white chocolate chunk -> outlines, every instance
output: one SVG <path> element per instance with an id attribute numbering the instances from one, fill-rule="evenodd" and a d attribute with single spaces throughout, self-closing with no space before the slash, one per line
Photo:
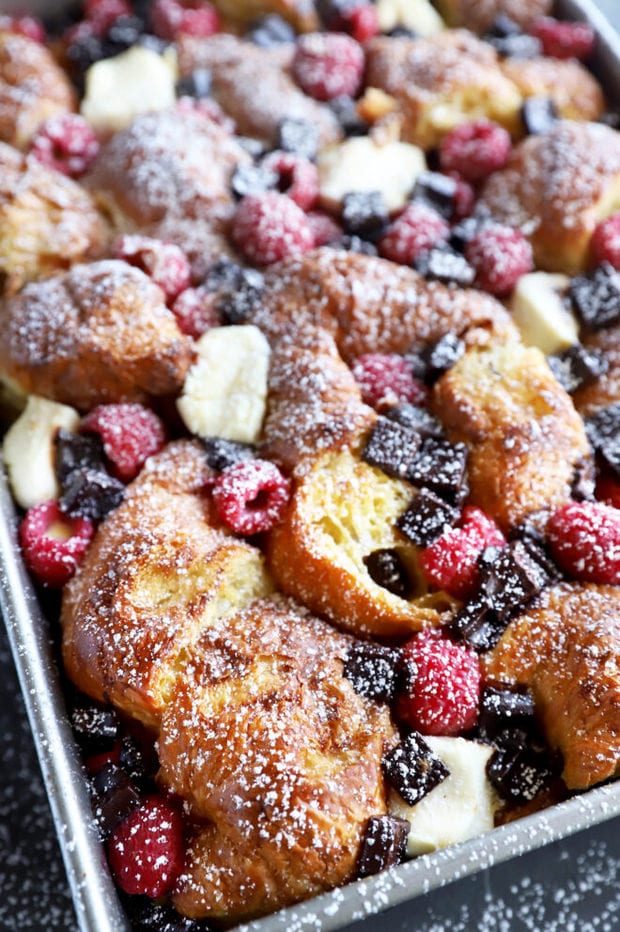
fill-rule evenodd
<path id="1" fill-rule="evenodd" d="M 407 852 L 409 856 L 415 856 L 449 846 L 483 834 L 494 827 L 494 812 L 498 803 L 493 789 L 486 775 L 486 765 L 494 750 L 488 746 L 462 738 L 442 737 L 424 737 L 425 741 L 450 770 L 451 775 L 414 806 L 408 806 L 396 792 L 392 792 L 389 803 L 390 813 L 409 820 L 411 826 L 407 841 Z"/>
<path id="2" fill-rule="evenodd" d="M 570 279 L 565 275 L 535 272 L 521 277 L 516 285 L 511 302 L 511 308 L 515 322 L 520 330 L 523 341 L 526 345 L 538 347 L 547 355 L 558 353 L 566 349 L 578 341 L 578 326 L 574 317 L 562 301 L 562 294 L 568 287 Z"/>
<path id="3" fill-rule="evenodd" d="M 259 439 L 265 414 L 270 353 L 268 341 L 257 327 L 249 325 L 213 328 L 203 335 L 197 344 L 198 359 L 188 372 L 178 406 L 182 419 L 191 432 L 201 437 L 217 436 L 236 441 L 252 443 Z"/>
<path id="4" fill-rule="evenodd" d="M 81 418 L 75 409 L 31 394 L 23 412 L 10 428 L 5 436 L 3 444 L 3 456 L 7 468 L 9 481 L 14 496 L 19 505 L 26 509 L 58 497 L 59 489 L 54 466 L 54 440 L 59 429 L 76 432 Z"/>
<path id="5" fill-rule="evenodd" d="M 397 27 L 402 27 L 412 30 L 418 35 L 424 37 L 435 34 L 445 28 L 443 20 L 428 0 L 377 0 L 376 7 L 379 25 L 382 32 L 388 32 Z"/>
<path id="6" fill-rule="evenodd" d="M 175 104 L 176 59 L 166 55 L 162 56 L 151 50 L 140 46 L 135 46 L 117 56 L 99 61 L 89 68 L 86 74 L 86 91 L 80 111 L 96 131 L 103 133 L 115 132 L 129 125 L 135 117 L 142 113 L 165 109 Z"/>
<path id="7" fill-rule="evenodd" d="M 380 146 L 369 136 L 352 138 L 341 144 L 328 147 L 321 152 L 318 161 L 321 199 L 325 206 L 335 209 L 340 207 L 346 194 L 353 192 L 370 191 L 379 191 L 383 194 L 388 211 L 395 211 L 405 206 L 419 174 L 427 168 L 423 151 L 417 147 L 403 142 L 391 142 Z"/>

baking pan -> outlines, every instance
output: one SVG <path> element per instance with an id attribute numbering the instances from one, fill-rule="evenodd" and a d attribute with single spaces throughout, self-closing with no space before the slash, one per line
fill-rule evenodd
<path id="1" fill-rule="evenodd" d="M 16 537 L 16 515 L 0 460 L 0 605 L 8 634 L 73 897 L 78 922 L 81 932 L 129 932 L 130 928 L 114 886 L 92 818 L 86 781 L 68 722 L 52 646 L 50 629 L 20 557 Z M 238 932 L 328 932 L 408 900 L 443 885 L 620 815 L 620 781 L 592 790 L 465 843 L 412 860 L 383 873 L 340 888 L 270 916 L 237 927 Z M 563 18 L 587 20 L 596 28 L 599 38 L 594 66 L 611 101 L 620 104 L 620 40 L 591 0 L 560 0 L 554 12 Z M 2 10 L 59 11 L 68 4 L 18 0 L 0 4 Z"/>

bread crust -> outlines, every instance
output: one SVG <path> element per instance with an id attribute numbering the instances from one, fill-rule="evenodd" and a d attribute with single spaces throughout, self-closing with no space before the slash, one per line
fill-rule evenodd
<path id="1" fill-rule="evenodd" d="M 320 28 L 320 24 L 314 3 L 307 0 L 214 0 L 214 5 L 229 23 L 247 25 L 266 15 L 275 14 L 290 22 L 298 32 L 312 31 Z"/>
<path id="2" fill-rule="evenodd" d="M 515 84 L 523 98 L 536 97 L 546 97 L 552 100 L 561 118 L 571 120 L 595 121 L 601 116 L 605 109 L 606 102 L 601 86 L 591 72 L 576 60 L 563 60 L 546 57 L 540 57 L 532 59 L 505 59 L 502 63 L 503 74 Z"/>
<path id="3" fill-rule="evenodd" d="M 451 26 L 464 27 L 480 34 L 485 33 L 491 26 L 496 16 L 502 14 L 507 16 L 522 27 L 527 27 L 535 18 L 552 13 L 552 0 L 437 0 L 436 4 L 445 21 Z"/>

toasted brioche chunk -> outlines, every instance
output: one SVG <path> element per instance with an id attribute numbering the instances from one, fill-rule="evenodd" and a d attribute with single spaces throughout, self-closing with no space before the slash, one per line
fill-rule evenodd
<path id="1" fill-rule="evenodd" d="M 248 918 L 303 899 L 350 879 L 354 873 L 360 843 L 368 818 L 385 814 L 386 804 L 381 758 L 397 739 L 386 707 L 357 695 L 341 671 L 350 640 L 281 597 L 254 601 L 244 610 L 206 632 L 197 647 L 192 674 L 181 682 L 163 717 L 159 746 L 162 782 L 187 800 L 192 814 L 212 823 L 194 834 L 174 898 L 175 905 L 187 916 L 233 919 Z"/>
<path id="2" fill-rule="evenodd" d="M 589 448 L 582 421 L 574 409 L 571 399 L 555 380 L 540 350 L 514 343 L 486 350 L 470 350 L 442 377 L 434 388 L 432 403 L 435 412 L 441 419 L 451 442 L 464 442 L 469 446 L 468 474 L 471 491 L 471 501 L 495 519 L 504 531 L 509 531 L 531 514 L 558 507 L 569 499 L 576 463 L 589 456 Z"/>
<path id="3" fill-rule="evenodd" d="M 246 25 L 266 15 L 275 14 L 287 20 L 299 31 L 309 31 L 319 28 L 319 21 L 314 3 L 307 0 L 214 0 L 213 4 L 227 20 L 235 24 Z"/>
<path id="4" fill-rule="evenodd" d="M 575 60 L 565 60 L 543 57 L 528 60 L 507 58 L 502 63 L 503 72 L 516 86 L 523 97 L 547 97 L 552 100 L 562 118 L 570 120 L 598 120 L 605 108 L 605 99 L 600 84 L 587 68 Z"/>
<path id="5" fill-rule="evenodd" d="M 570 789 L 583 789 L 614 776 L 620 771 L 620 591 L 617 587 L 587 585 L 574 583 L 558 585 L 544 592 L 534 606 L 511 623 L 496 648 L 483 658 L 486 679 L 527 686 L 533 691 L 538 715 L 550 745 L 561 751 L 564 761 L 563 779 Z"/>
<path id="6" fill-rule="evenodd" d="M 551 12 L 552 0 L 436 0 L 436 4 L 442 16 L 450 26 L 461 26 L 481 34 L 485 33 L 492 25 L 496 17 L 501 14 L 506 15 L 520 26 L 525 27 L 536 18 Z"/>
<path id="7" fill-rule="evenodd" d="M 411 501 L 415 491 L 408 482 L 390 478 L 378 469 L 363 462 L 349 449 L 322 454 L 299 479 L 293 497 L 283 520 L 269 535 L 267 549 L 268 563 L 279 587 L 316 612 L 327 615 L 338 626 L 363 636 L 405 637 L 409 632 L 440 624 L 443 614 L 456 604 L 444 592 L 429 594 L 416 566 L 417 549 L 394 525 Z M 395 595 L 372 580 L 363 559 L 380 549 L 395 549 L 408 571 L 413 595 L 407 600 Z"/>

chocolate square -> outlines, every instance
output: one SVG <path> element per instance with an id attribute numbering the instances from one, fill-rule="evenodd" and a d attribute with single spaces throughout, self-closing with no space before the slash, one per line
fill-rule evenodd
<path id="1" fill-rule="evenodd" d="M 360 878 L 373 875 L 399 863 L 405 857 L 407 839 L 411 823 L 407 820 L 389 815 L 371 817 L 368 821 L 362 841 L 357 864 L 357 876 Z"/>
<path id="2" fill-rule="evenodd" d="M 434 753 L 419 733 L 412 731 L 401 743 L 383 758 L 382 765 L 385 777 L 407 804 L 413 806 L 450 775 L 450 771 L 440 758 Z"/>
<path id="3" fill-rule="evenodd" d="M 576 276 L 572 280 L 569 290 L 571 301 L 575 311 L 583 324 L 591 330 L 598 330 L 612 325 L 620 320 L 620 274 L 610 263 L 604 262 L 589 275 Z"/>
<path id="4" fill-rule="evenodd" d="M 381 702 L 390 702 L 395 694 L 398 680 L 401 661 L 401 652 L 397 650 L 371 642 L 355 642 L 349 650 L 343 668 L 343 674 L 351 683 L 355 692 L 366 698 Z"/>
<path id="5" fill-rule="evenodd" d="M 456 195 L 458 187 L 456 180 L 449 176 L 438 172 L 424 171 L 418 176 L 411 196 L 411 200 L 423 203 L 431 207 L 445 219 L 450 220 L 453 215 Z"/>
<path id="6" fill-rule="evenodd" d="M 416 486 L 427 488 L 453 502 L 458 499 L 460 491 L 466 480 L 466 467 L 468 452 L 467 447 L 462 443 L 452 444 L 447 441 L 427 438 L 423 442 L 405 477 Z"/>
<path id="7" fill-rule="evenodd" d="M 412 501 L 409 507 L 398 519 L 397 526 L 412 542 L 420 546 L 427 546 L 431 544 L 450 528 L 456 519 L 457 513 L 454 507 L 428 489 L 421 489 Z"/>
<path id="8" fill-rule="evenodd" d="M 406 478 L 411 468 L 422 439 L 419 434 L 397 422 L 384 417 L 379 417 L 372 429 L 362 455 L 362 459 L 369 464 L 375 466 L 393 478 Z"/>
<path id="9" fill-rule="evenodd" d="M 433 248 L 421 254 L 415 263 L 415 269 L 428 280 L 465 287 L 469 287 L 473 284 L 476 274 L 474 268 L 470 265 L 462 254 L 452 250 L 449 246 Z"/>
<path id="10" fill-rule="evenodd" d="M 524 607 L 549 583 L 549 576 L 539 562 L 532 557 L 524 543 L 520 541 L 515 541 L 500 549 L 496 558 L 489 566 L 482 569 L 480 591 L 488 605 L 500 619 L 509 619 L 515 612 Z"/>
<path id="11" fill-rule="evenodd" d="M 381 549 L 373 552 L 363 559 L 370 576 L 375 583 L 398 597 L 406 599 L 410 593 L 411 587 L 407 571 L 397 551 L 392 549 Z"/>

